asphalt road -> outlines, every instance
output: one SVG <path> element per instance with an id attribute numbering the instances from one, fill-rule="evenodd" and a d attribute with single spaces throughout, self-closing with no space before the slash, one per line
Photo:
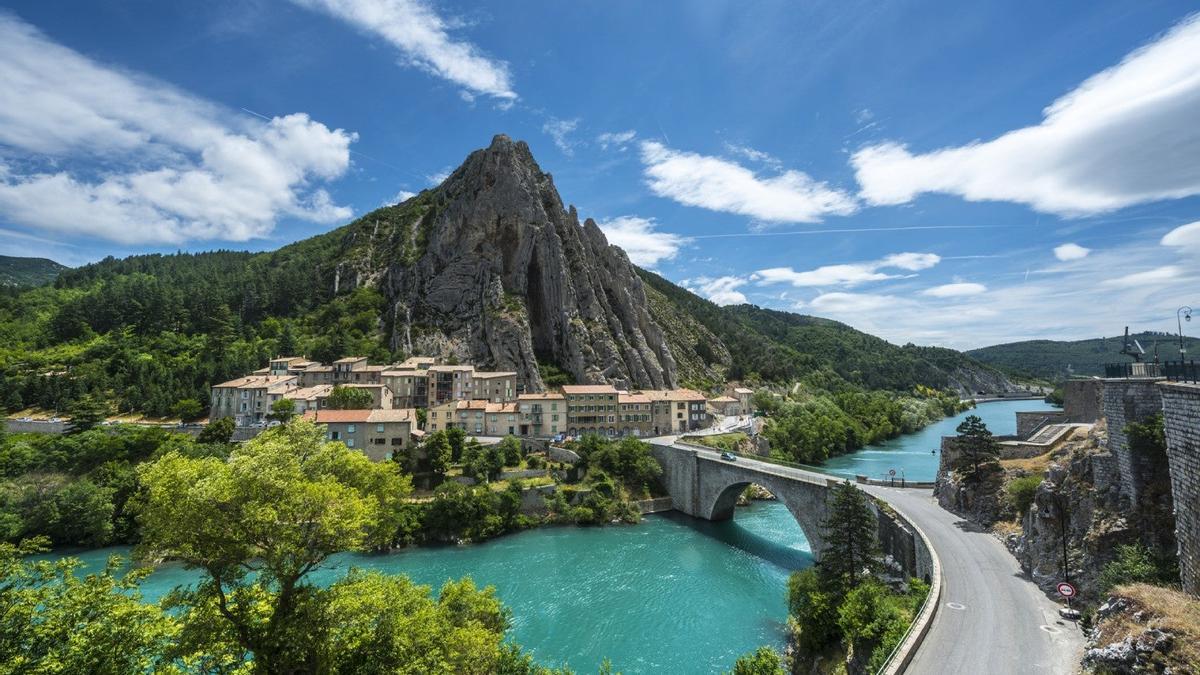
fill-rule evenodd
<path id="1" fill-rule="evenodd" d="M 1068 674 L 1078 672 L 1084 641 L 1082 633 L 1074 623 L 1061 619 L 1057 613 L 1061 604 L 1047 598 L 1038 587 L 1024 576 L 1017 562 L 997 538 L 938 506 L 929 489 L 907 489 L 860 485 L 871 494 L 892 504 L 925 532 L 942 563 L 943 584 L 940 605 L 929 632 L 905 672 L 920 675 L 998 675 L 1039 673 Z M 809 480 L 826 480 L 829 475 L 738 457 L 737 462 L 769 473 Z M 719 460 L 719 453 L 700 450 L 700 454 Z"/>

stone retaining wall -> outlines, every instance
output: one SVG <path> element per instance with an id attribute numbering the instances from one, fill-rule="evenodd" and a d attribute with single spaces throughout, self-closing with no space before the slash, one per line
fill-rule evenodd
<path id="1" fill-rule="evenodd" d="M 1161 394 L 1173 499 L 1174 503 L 1179 564 L 1183 589 L 1194 595 L 1200 595 L 1200 385 L 1163 382 L 1158 388 Z"/>
<path id="2" fill-rule="evenodd" d="M 1016 435 L 1019 440 L 1025 440 L 1029 438 L 1042 426 L 1049 424 L 1063 423 L 1068 421 L 1068 415 L 1063 411 L 1036 411 L 1016 412 Z"/>
<path id="3" fill-rule="evenodd" d="M 1108 430 L 1108 449 L 1117 459 L 1121 482 L 1122 499 L 1131 504 L 1137 502 L 1140 494 L 1154 474 L 1154 467 L 1143 457 L 1137 456 L 1130 451 L 1124 429 L 1126 425 L 1143 421 L 1152 416 L 1163 411 L 1162 388 L 1157 385 L 1163 378 L 1116 378 L 1103 380 L 1103 408 Z"/>

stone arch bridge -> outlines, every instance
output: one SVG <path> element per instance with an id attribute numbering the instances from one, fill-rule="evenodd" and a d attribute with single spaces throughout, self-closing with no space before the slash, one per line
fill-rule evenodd
<path id="1" fill-rule="evenodd" d="M 670 495 L 674 509 L 694 517 L 714 521 L 732 519 L 738 496 L 752 483 L 763 486 L 787 507 L 805 535 L 814 558 L 818 560 L 827 540 L 822 525 L 828 514 L 827 500 L 831 487 L 846 480 L 810 471 L 744 458 L 731 461 L 721 459 L 719 451 L 701 446 L 680 443 L 669 437 L 649 440 L 652 452 L 663 468 L 662 479 Z M 876 498 L 869 500 L 878 522 L 878 537 L 882 552 L 892 557 L 907 575 L 928 578 L 932 570 L 932 555 L 910 524 Z"/>

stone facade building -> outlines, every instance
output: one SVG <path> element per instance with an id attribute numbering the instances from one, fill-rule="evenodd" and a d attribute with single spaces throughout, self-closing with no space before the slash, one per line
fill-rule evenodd
<path id="1" fill-rule="evenodd" d="M 289 375 L 251 375 L 212 386 L 210 397 L 210 421 L 232 416 L 238 426 L 247 426 L 264 421 L 271 410 L 272 404 L 284 397 L 289 391 L 297 388 L 297 377 Z"/>
<path id="2" fill-rule="evenodd" d="M 412 432 L 416 426 L 415 410 L 411 409 L 392 409 L 388 410 L 319 410 L 306 413 L 305 418 L 326 426 L 326 439 L 343 442 L 348 447 L 361 451 L 373 460 L 380 461 L 392 458 L 393 453 L 411 445 Z"/>

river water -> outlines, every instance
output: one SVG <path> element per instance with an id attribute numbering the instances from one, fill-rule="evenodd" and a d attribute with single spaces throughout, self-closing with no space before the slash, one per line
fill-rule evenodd
<path id="1" fill-rule="evenodd" d="M 934 481 L 939 461 L 938 451 L 942 436 L 955 435 L 957 427 L 967 415 L 978 415 L 994 435 L 1010 435 L 1016 432 L 1015 413 L 1019 411 L 1059 410 L 1059 408 L 1040 400 L 1013 400 L 981 403 L 976 408 L 933 423 L 915 433 L 902 436 L 871 446 L 850 454 L 832 458 L 819 467 L 823 471 L 842 476 L 866 475 L 873 478 L 885 478 L 893 468 L 897 479 L 901 477 L 915 481 Z"/>
<path id="2" fill-rule="evenodd" d="M 469 575 L 480 585 L 493 585 L 513 613 L 512 637 L 547 665 L 567 664 L 579 672 L 595 672 L 604 657 L 625 673 L 705 673 L 729 670 L 737 656 L 763 645 L 783 646 L 786 615 L 786 580 L 789 573 L 813 563 L 806 540 L 785 506 L 772 502 L 761 502 L 737 509 L 734 521 L 714 524 L 671 513 L 647 516 L 641 525 L 596 528 L 549 527 L 518 533 L 478 545 L 418 548 L 384 555 L 338 555 L 314 575 L 318 582 L 330 583 L 352 566 L 406 575 L 435 588 L 448 579 Z M 899 466 L 911 480 L 932 480 L 938 459 L 928 453 L 968 412 L 910 435 L 830 461 L 823 469 L 844 475 L 878 474 Z M 1015 431 L 1014 411 L 1049 409 L 1039 401 L 984 403 L 976 411 L 997 435 Z M 197 574 L 175 563 L 161 566 L 141 584 L 144 598 L 153 603 L 177 585 L 192 584 Z M 101 567 L 109 554 L 128 555 L 128 548 L 110 548 L 79 553 L 87 570 Z"/>

